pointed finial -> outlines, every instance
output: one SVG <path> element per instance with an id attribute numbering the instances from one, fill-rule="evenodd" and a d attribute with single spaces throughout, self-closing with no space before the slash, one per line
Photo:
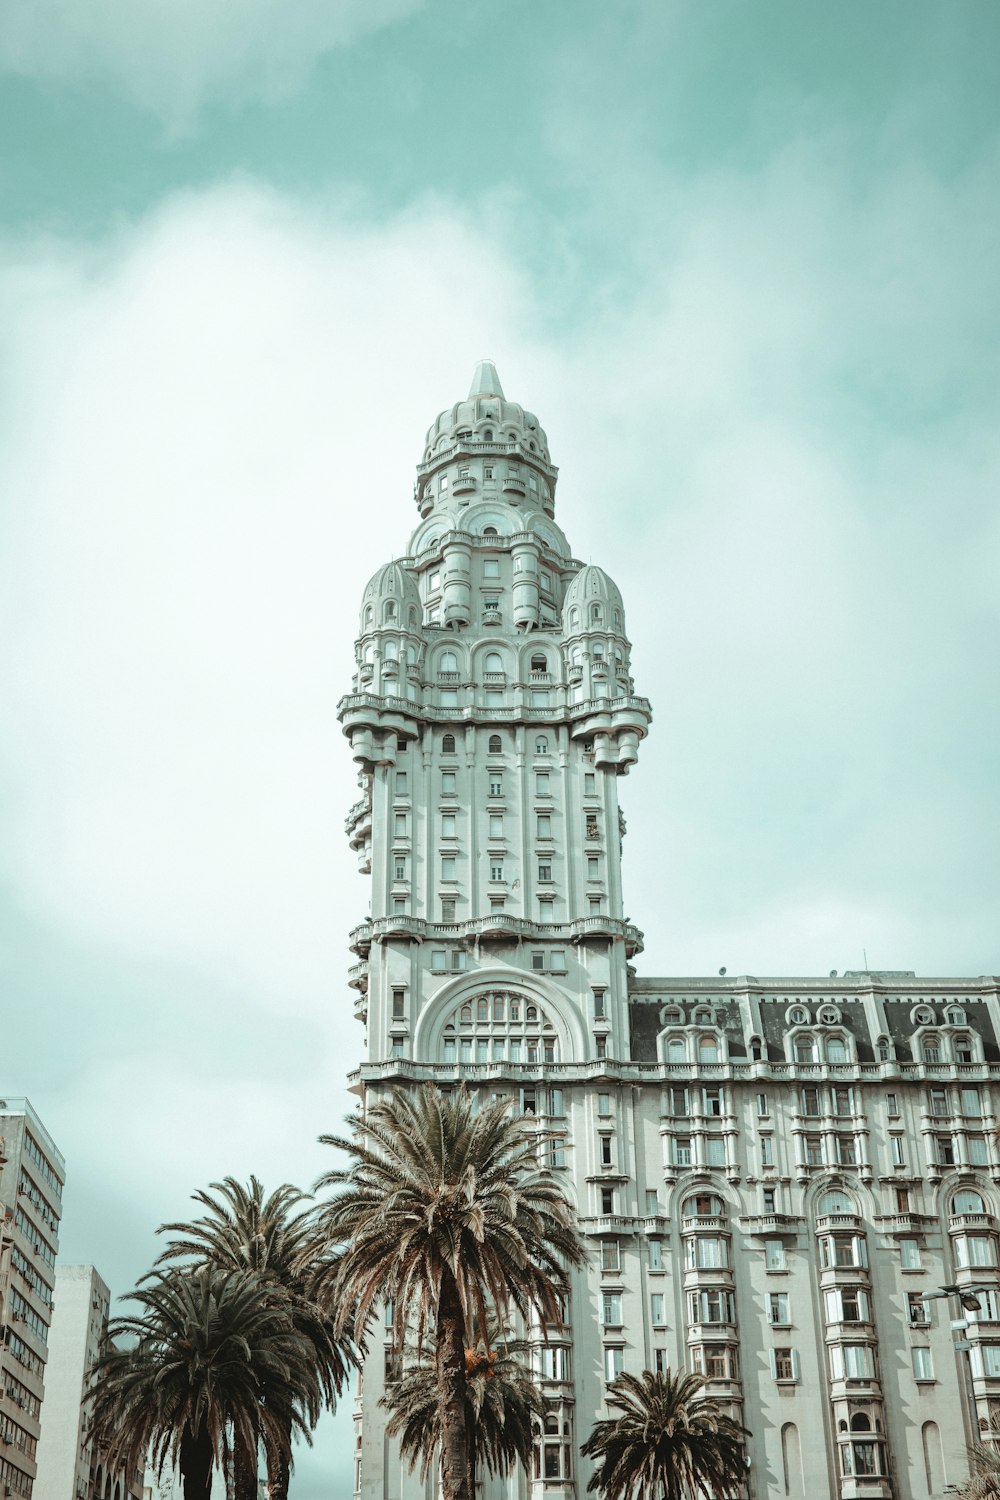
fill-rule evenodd
<path id="1" fill-rule="evenodd" d="M 504 394 L 495 365 L 491 360 L 482 360 L 477 364 L 469 394 L 469 400 L 479 397 L 496 397 L 504 400 Z"/>

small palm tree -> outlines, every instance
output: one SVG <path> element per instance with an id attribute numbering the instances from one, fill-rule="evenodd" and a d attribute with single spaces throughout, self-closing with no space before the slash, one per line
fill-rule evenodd
<path id="1" fill-rule="evenodd" d="M 534 1440 L 533 1421 L 545 1419 L 545 1402 L 525 1362 L 531 1347 L 524 1341 L 505 1337 L 503 1331 L 493 1326 L 487 1337 L 465 1351 L 466 1387 L 466 1422 L 469 1450 L 470 1488 L 474 1495 L 478 1472 L 503 1477 L 519 1462 L 530 1475 Z M 432 1358 L 422 1354 L 388 1390 L 380 1403 L 391 1413 L 386 1432 L 400 1439 L 401 1454 L 414 1468 L 420 1462 L 420 1479 L 425 1482 L 439 1456 L 441 1432 Z"/>
<path id="2" fill-rule="evenodd" d="M 322 1313 L 306 1288 L 307 1268 L 322 1258 L 312 1211 L 304 1207 L 310 1200 L 298 1188 L 284 1183 L 268 1195 L 254 1175 L 245 1187 L 231 1176 L 191 1195 L 207 1212 L 195 1221 L 163 1224 L 157 1232 L 173 1235 L 158 1263 L 178 1263 L 254 1273 L 275 1303 L 284 1309 L 311 1356 L 302 1368 L 303 1382 L 295 1393 L 296 1407 L 310 1427 L 315 1426 L 324 1403 L 332 1410 L 356 1359 L 349 1333 L 336 1337 L 331 1319 Z M 289 1481 L 292 1421 L 285 1390 L 268 1395 L 286 1412 L 281 1442 L 265 1444 L 271 1500 L 286 1500 Z"/>
<path id="3" fill-rule="evenodd" d="M 277 1445 L 284 1441 L 287 1425 L 300 1429 L 303 1417 L 289 1394 L 283 1406 L 262 1404 L 263 1392 L 293 1392 L 301 1378 L 305 1349 L 286 1312 L 263 1294 L 258 1278 L 206 1267 L 198 1272 L 153 1272 L 125 1299 L 139 1304 L 140 1314 L 114 1319 L 108 1328 L 109 1339 L 129 1339 L 126 1348 L 109 1344 L 94 1366 L 90 1393 L 96 1440 L 105 1446 L 111 1465 L 134 1467 L 147 1452 L 159 1475 L 168 1463 L 180 1466 L 186 1500 L 209 1500 L 214 1470 L 232 1456 L 237 1474 L 244 1484 L 260 1438 Z"/>
<path id="4" fill-rule="evenodd" d="M 682 1372 L 658 1374 L 646 1371 L 639 1377 L 623 1374 L 608 1387 L 607 1407 L 619 1415 L 597 1422 L 580 1451 L 599 1465 L 588 1483 L 588 1492 L 596 1491 L 606 1500 L 694 1500 L 702 1493 L 724 1500 L 737 1494 L 745 1481 L 744 1429 L 728 1416 L 715 1398 L 705 1394 L 703 1377 Z"/>
<path id="5" fill-rule="evenodd" d="M 995 1442 L 978 1442 L 969 1451 L 970 1476 L 959 1489 L 956 1500 L 1000 1500 L 1000 1450 Z M 995 1435 L 1000 1439 L 1000 1431 L 994 1428 Z"/>
<path id="6" fill-rule="evenodd" d="M 511 1306 L 527 1317 L 535 1310 L 544 1322 L 555 1321 L 566 1284 L 565 1266 L 582 1258 L 573 1212 L 556 1181 L 536 1164 L 547 1134 L 510 1118 L 505 1100 L 477 1110 L 464 1088 L 446 1097 L 429 1084 L 416 1093 L 396 1091 L 353 1122 L 353 1138 L 321 1137 L 349 1157 L 350 1166 L 324 1174 L 317 1186 L 343 1190 L 321 1210 L 320 1223 L 331 1248 L 341 1252 L 336 1269 L 318 1272 L 315 1286 L 342 1324 L 353 1315 L 358 1329 L 364 1329 L 377 1303 L 392 1301 L 395 1344 L 402 1349 L 406 1330 L 412 1326 L 418 1351 L 429 1333 L 434 1347 L 443 1500 L 470 1500 L 465 1355 L 473 1327 L 487 1327 L 489 1310 L 505 1318 Z"/>

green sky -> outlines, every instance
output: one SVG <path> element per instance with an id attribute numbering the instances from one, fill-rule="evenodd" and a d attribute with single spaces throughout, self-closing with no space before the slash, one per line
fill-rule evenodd
<path id="1" fill-rule="evenodd" d="M 413 467 L 432 416 L 463 394 L 477 358 L 494 356 L 509 396 L 539 413 L 561 472 L 557 513 L 577 556 L 606 565 L 624 592 L 638 690 L 652 698 L 656 722 L 624 792 L 629 913 L 648 934 L 641 973 L 825 973 L 864 964 L 938 974 L 997 971 L 997 861 L 1000 244 L 1000 11 L 993 0 L 763 0 L 631 3 L 411 0 L 7 0 L 0 37 L 0 485 L 0 960 L 4 981 L 3 1088 L 31 1097 L 70 1160 L 64 1249 L 124 1290 L 151 1260 L 155 1224 L 182 1215 L 190 1190 L 226 1172 L 308 1182 L 327 1164 L 315 1142 L 348 1108 L 342 1075 L 360 1043 L 347 996 L 345 934 L 367 907 L 341 825 L 356 790 L 333 710 L 350 677 L 357 602 L 369 573 L 408 544 Z M 299 1500 L 348 1492 L 350 1439 L 341 1420 L 300 1460 Z"/>

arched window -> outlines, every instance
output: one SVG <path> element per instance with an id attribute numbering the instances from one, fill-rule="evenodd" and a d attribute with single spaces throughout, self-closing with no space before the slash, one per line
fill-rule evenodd
<path id="1" fill-rule="evenodd" d="M 416 654 L 416 649 L 412 644 L 408 644 L 406 648 L 406 660 L 408 665 L 415 665 L 417 657 Z"/>
<path id="2" fill-rule="evenodd" d="M 484 661 L 484 670 L 489 673 L 501 673 L 503 670 L 503 662 L 500 653 L 491 651 L 486 654 Z"/>
<path id="3" fill-rule="evenodd" d="M 616 628 L 621 628 L 621 613 L 618 609 L 614 609 L 614 624 Z"/>
<path id="4" fill-rule="evenodd" d="M 668 1025 L 678 1025 L 683 1024 L 684 1020 L 683 1012 L 678 1008 L 670 1008 L 664 1010 L 661 1014 L 661 1024 Z"/>
<path id="5" fill-rule="evenodd" d="M 450 1016 L 443 1029 L 443 1056 L 445 1061 L 463 1064 L 508 1061 L 515 1064 L 543 1065 L 558 1062 L 558 1041 L 553 1024 L 543 1009 L 535 1004 L 525 1005 L 520 997 L 507 991 L 489 990 L 464 1003 Z M 544 1108 L 538 1089 L 532 1086 L 522 1090 L 522 1111 L 534 1113 Z M 457 1037 L 455 1030 L 456 1019 L 460 1029 Z"/>
<path id="6" fill-rule="evenodd" d="M 548 753 L 548 740 L 544 737 L 537 737 L 535 744 L 535 754 L 544 755 Z"/>
<path id="7" fill-rule="evenodd" d="M 884 1036 L 879 1037 L 877 1044 L 879 1061 L 891 1061 L 892 1053 L 891 1045 L 888 1037 Z"/>
<path id="8" fill-rule="evenodd" d="M 701 1036 L 698 1040 L 698 1059 L 700 1063 L 713 1063 L 719 1061 L 719 1043 L 717 1038 L 713 1036 Z"/>
<path id="9" fill-rule="evenodd" d="M 801 1064 L 809 1064 L 815 1062 L 815 1045 L 813 1039 L 808 1036 L 798 1036 L 795 1041 L 794 1047 L 795 1061 Z"/>
<path id="10" fill-rule="evenodd" d="M 687 1059 L 686 1040 L 682 1037 L 670 1037 L 667 1042 L 667 1061 L 673 1063 L 684 1063 Z"/>
<path id="11" fill-rule="evenodd" d="M 547 659 L 544 653 L 534 653 L 530 659 L 530 669 L 533 671 L 546 671 L 548 666 Z"/>
<path id="12" fill-rule="evenodd" d="M 750 1038 L 750 1046 L 751 1060 L 758 1061 L 762 1060 L 763 1053 L 762 1042 L 760 1037 L 755 1036 Z"/>
<path id="13" fill-rule="evenodd" d="M 602 615 L 601 607 L 598 603 L 591 604 L 590 617 L 592 623 L 600 623 Z"/>
<path id="14" fill-rule="evenodd" d="M 441 654 L 439 665 L 439 669 L 443 672 L 458 672 L 458 661 L 457 654 L 452 651 L 446 651 Z"/>
<path id="15" fill-rule="evenodd" d="M 456 740 L 453 734 L 447 733 L 443 736 L 441 748 L 443 753 L 448 754 L 454 754 L 456 749 Z"/>
<path id="16" fill-rule="evenodd" d="M 699 1025 L 711 1025 L 713 1019 L 711 1011 L 705 1008 L 698 1008 L 693 1012 L 692 1019 L 694 1024 Z"/>
<path id="17" fill-rule="evenodd" d="M 965 1016 L 963 1011 L 957 1007 L 949 1007 L 945 1014 L 948 1024 L 961 1026 L 965 1024 Z"/>
<path id="18" fill-rule="evenodd" d="M 963 1189 L 954 1194 L 951 1205 L 951 1214 L 979 1214 L 985 1211 L 984 1201 L 979 1193 L 969 1189 Z"/>
<path id="19" fill-rule="evenodd" d="M 872 1430 L 869 1416 L 862 1412 L 855 1412 L 851 1418 L 851 1430 L 857 1432 L 869 1432 Z"/>
<path id="20" fill-rule="evenodd" d="M 842 1036 L 831 1036 L 827 1041 L 826 1045 L 827 1061 L 831 1064 L 846 1064 L 848 1060 L 848 1049 L 846 1039 Z"/>
<path id="21" fill-rule="evenodd" d="M 941 1060 L 940 1045 L 939 1041 L 937 1037 L 929 1037 L 924 1039 L 922 1046 L 922 1059 L 924 1063 L 934 1065 L 939 1064 Z"/>
<path id="22" fill-rule="evenodd" d="M 398 646 L 396 640 L 389 640 L 384 643 L 383 650 L 383 659 L 387 661 L 396 661 L 398 656 Z"/>
<path id="23" fill-rule="evenodd" d="M 499 535 L 498 529 L 494 526 L 488 525 L 483 527 L 482 532 L 482 537 L 498 537 Z"/>
<path id="24" fill-rule="evenodd" d="M 365 625 L 370 626 L 372 625 L 374 617 L 373 607 L 370 605 L 365 608 Z"/>
<path id="25" fill-rule="evenodd" d="M 572 628 L 579 624 L 579 612 L 578 608 L 574 606 L 569 610 L 569 623 Z"/>
<path id="26" fill-rule="evenodd" d="M 837 1024 L 840 1018 L 839 1012 L 835 1007 L 829 1006 L 820 1007 L 817 1018 L 821 1024 L 829 1025 L 833 1025 Z"/>
<path id="27" fill-rule="evenodd" d="M 384 611 L 384 616 L 385 620 L 394 620 L 396 615 L 396 607 L 394 601 L 390 600 L 385 602 Z"/>
<path id="28" fill-rule="evenodd" d="M 494 435 L 492 429 L 485 429 L 483 432 L 483 441 L 492 441 Z"/>
<path id="29" fill-rule="evenodd" d="M 460 1025 L 472 1025 L 472 1008 L 470 1004 L 463 1004 L 460 1010 Z"/>
<path id="30" fill-rule="evenodd" d="M 854 1202 L 847 1193 L 839 1189 L 830 1189 L 819 1196 L 816 1212 L 822 1215 L 847 1213 L 852 1215 L 856 1210 Z"/>
<path id="31" fill-rule="evenodd" d="M 500 754 L 502 751 L 502 741 L 499 735 L 494 734 L 489 737 L 488 746 L 488 753 L 493 754 Z"/>
<path id="32" fill-rule="evenodd" d="M 725 1212 L 725 1206 L 722 1199 L 718 1195 L 707 1193 L 700 1193 L 689 1196 L 682 1204 L 682 1217 L 693 1217 L 722 1216 Z"/>

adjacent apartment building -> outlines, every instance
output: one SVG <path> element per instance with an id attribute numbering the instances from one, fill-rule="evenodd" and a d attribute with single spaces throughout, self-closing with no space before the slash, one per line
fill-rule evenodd
<path id="1" fill-rule="evenodd" d="M 65 1168 L 64 1159 L 27 1098 L 0 1098 L 0 1411 L 0 1494 L 32 1500 L 55 1283 L 55 1267 Z"/>
<path id="2" fill-rule="evenodd" d="M 339 707 L 361 788 L 346 831 L 371 884 L 371 911 L 352 931 L 354 1010 L 365 1028 L 364 1058 L 352 1081 L 362 1100 L 427 1081 L 502 1095 L 557 1135 L 548 1159 L 576 1206 L 589 1250 L 558 1328 L 535 1340 L 535 1365 L 549 1409 L 537 1433 L 534 1474 L 485 1487 L 484 1494 L 582 1500 L 590 1470 L 578 1453 L 618 1372 L 681 1367 L 697 1371 L 752 1432 L 746 1493 L 755 1500 L 936 1500 L 967 1474 L 966 1448 L 1000 1409 L 1000 1275 L 998 1271 L 1000 1000 L 997 978 L 920 978 L 907 971 L 803 977 L 640 977 L 643 935 L 623 913 L 619 784 L 636 763 L 652 711 L 633 683 L 623 595 L 602 568 L 576 561 L 555 517 L 556 471 L 538 418 L 505 397 L 494 366 L 482 363 L 467 398 L 441 413 L 424 438 L 414 493 L 418 523 L 397 557 L 374 574 L 361 599 L 354 685 Z M 355 1495 L 361 1500 L 407 1500 L 436 1491 L 402 1469 L 378 1401 L 399 1365 L 388 1334 L 371 1339 L 357 1411 Z"/>
<path id="3" fill-rule="evenodd" d="M 104 1455 L 93 1440 L 89 1413 L 84 1403 L 91 1370 L 106 1337 L 110 1298 L 109 1288 L 92 1265 L 58 1266 L 55 1279 L 55 1309 L 50 1331 L 45 1400 L 33 1500 L 143 1500 L 143 1469 L 128 1474 L 109 1468 Z"/>

